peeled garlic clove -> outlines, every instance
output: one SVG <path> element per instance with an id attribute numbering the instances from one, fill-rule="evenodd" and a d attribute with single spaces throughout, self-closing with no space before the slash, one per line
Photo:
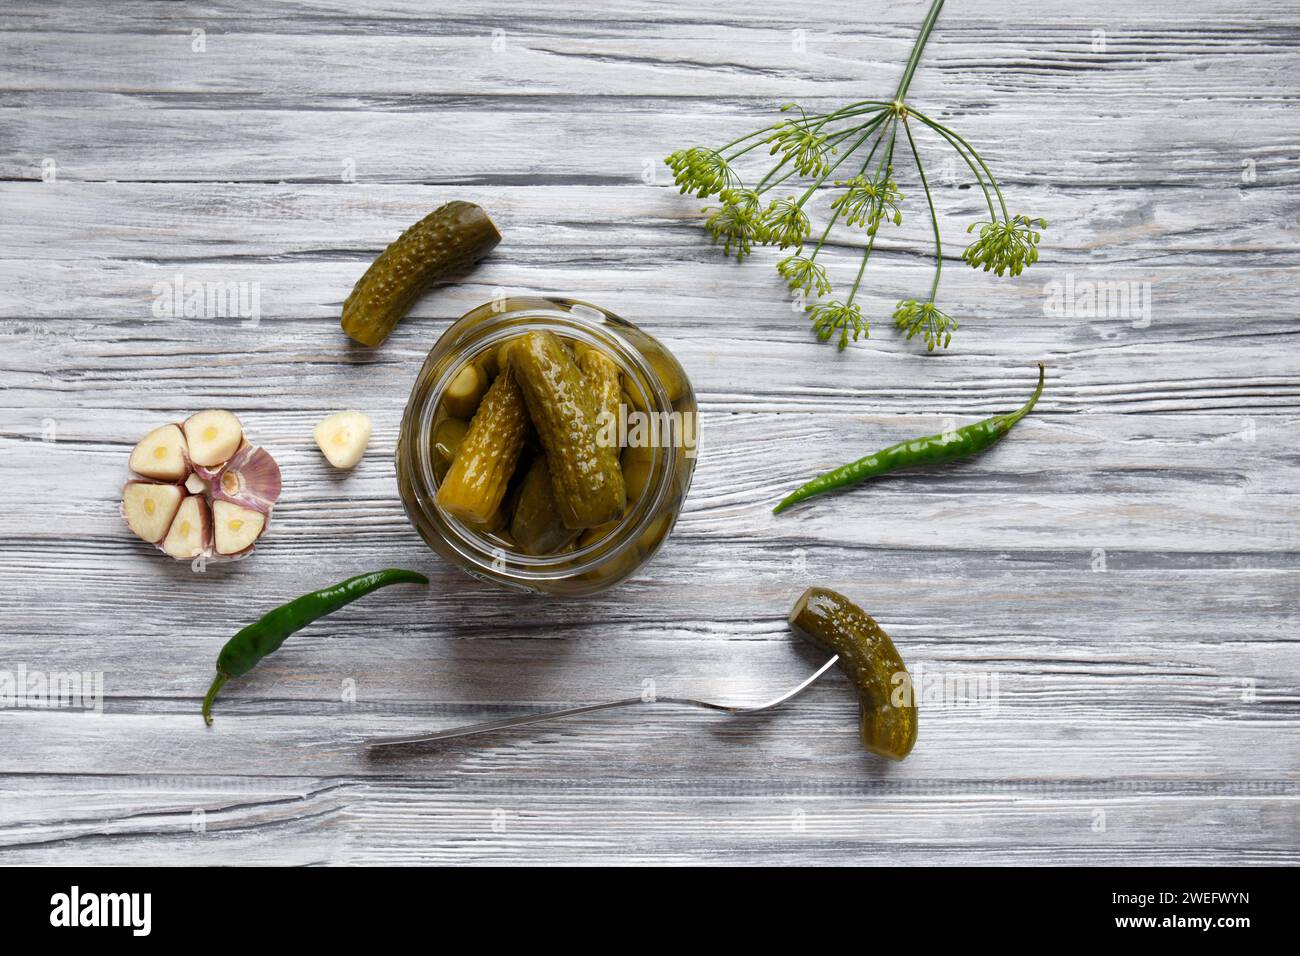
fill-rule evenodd
<path id="1" fill-rule="evenodd" d="M 180 428 L 174 424 L 167 424 L 151 431 L 134 446 L 128 464 L 130 469 L 141 476 L 168 482 L 180 482 L 189 472 L 186 440 Z"/>
<path id="2" fill-rule="evenodd" d="M 126 483 L 123 491 L 122 514 L 131 530 L 144 541 L 156 545 L 166 535 L 179 508 L 183 493 L 180 486 L 133 480 Z"/>
<path id="3" fill-rule="evenodd" d="M 282 486 L 280 469 L 271 454 L 259 446 L 244 445 L 227 464 L 216 473 L 210 482 L 211 495 L 214 500 L 223 500 L 264 514 L 268 513 L 280 495 Z"/>
<path id="4" fill-rule="evenodd" d="M 182 500 L 168 531 L 160 546 L 165 553 L 178 560 L 188 560 L 210 551 L 212 544 L 211 516 L 205 500 L 200 495 L 189 495 Z"/>
<path id="5" fill-rule="evenodd" d="M 210 484 L 196 472 L 192 472 L 185 480 L 184 485 L 186 491 L 193 495 L 198 495 L 207 492 Z"/>
<path id="6" fill-rule="evenodd" d="M 362 457 L 372 433 L 372 423 L 366 415 L 355 411 L 346 411 L 329 416 L 318 423 L 314 430 L 314 438 L 326 459 L 336 468 L 349 469 L 355 466 Z"/>
<path id="7" fill-rule="evenodd" d="M 187 419 L 183 427 L 191 461 L 198 466 L 214 466 L 222 464 L 233 456 L 240 446 L 243 436 L 242 427 L 237 417 L 228 411 L 212 409 L 199 412 Z"/>
<path id="8" fill-rule="evenodd" d="M 470 362 L 454 377 L 443 392 L 442 401 L 449 415 L 456 418 L 471 419 L 488 387 L 488 375 L 482 366 Z"/>
<path id="9" fill-rule="evenodd" d="M 224 555 L 232 555 L 250 548 L 265 528 L 266 516 L 260 512 L 226 501 L 218 500 L 213 503 L 213 518 L 215 549 L 217 553 Z"/>

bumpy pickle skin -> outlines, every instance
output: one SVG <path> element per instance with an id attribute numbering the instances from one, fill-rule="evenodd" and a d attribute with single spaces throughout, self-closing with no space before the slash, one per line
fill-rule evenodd
<path id="1" fill-rule="evenodd" d="M 511 536 L 525 553 L 536 556 L 556 553 L 576 539 L 580 532 L 566 527 L 559 517 L 547 461 L 544 454 L 534 458 L 520 486 L 510 525 Z"/>
<path id="2" fill-rule="evenodd" d="M 556 335 L 550 332 L 530 332 L 513 341 L 507 352 L 507 364 L 517 378 L 530 417 L 549 464 L 558 514 L 567 528 L 584 529 L 611 522 L 622 515 L 626 504 L 626 489 L 617 461 L 617 447 L 602 447 L 598 440 L 595 401 L 572 355 Z"/>
<path id="3" fill-rule="evenodd" d="M 860 704 L 860 740 L 865 749 L 874 754 L 900 761 L 911 752 L 917 736 L 917 710 L 910 676 L 892 641 L 874 619 L 842 594 L 826 588 L 811 587 L 800 596 L 789 616 L 790 625 L 824 650 L 840 656 L 839 664 L 857 687 Z"/>
<path id="4" fill-rule="evenodd" d="M 354 340 L 370 348 L 381 345 L 420 295 L 433 283 L 468 270 L 500 242 L 501 235 L 484 210 L 471 202 L 453 201 L 440 207 L 406 230 L 378 256 L 356 284 L 344 303 L 341 321 L 343 331 Z"/>
<path id="5" fill-rule="evenodd" d="M 622 395 L 621 375 L 617 364 L 605 354 L 591 346 L 583 345 L 577 351 L 577 362 L 594 400 L 599 427 L 605 429 L 607 435 L 612 441 L 612 446 L 617 447 L 617 426 Z M 604 442 L 605 447 L 611 446 L 611 442 Z"/>
<path id="6" fill-rule="evenodd" d="M 436 494 L 436 502 L 441 509 L 473 526 L 489 526 L 502 502 L 523 448 L 528 419 L 521 392 L 512 371 L 508 368 L 498 375 L 484 396 L 474 417 Z"/>

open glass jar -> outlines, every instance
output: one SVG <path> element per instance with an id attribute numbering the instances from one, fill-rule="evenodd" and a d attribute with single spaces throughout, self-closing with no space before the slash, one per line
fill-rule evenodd
<path id="1" fill-rule="evenodd" d="M 481 305 L 462 316 L 435 343 L 419 372 L 402 419 L 396 453 L 399 490 L 407 514 L 427 544 L 444 558 L 476 577 L 516 589 L 568 596 L 588 594 L 610 588 L 629 576 L 655 553 L 674 525 L 693 475 L 697 444 L 697 405 L 691 385 L 679 363 L 659 342 L 619 316 L 587 303 L 565 298 L 515 297 Z M 570 355 L 594 349 L 614 362 L 621 388 L 617 419 L 601 432 L 606 443 L 616 440 L 619 466 L 626 488 L 626 505 L 620 518 L 597 527 L 571 530 L 567 540 L 548 553 L 532 553 L 520 543 L 525 517 L 512 512 L 519 504 L 532 458 L 543 454 L 535 434 L 529 435 L 500 506 L 491 521 L 469 524 L 440 507 L 436 494 L 454 459 L 454 444 L 469 428 L 468 409 L 458 402 L 461 384 L 479 375 L 484 388 L 501 372 L 502 345 L 532 332 L 554 332 Z"/>

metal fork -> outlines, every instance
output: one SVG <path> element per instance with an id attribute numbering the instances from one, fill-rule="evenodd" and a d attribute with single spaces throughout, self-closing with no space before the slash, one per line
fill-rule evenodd
<path id="1" fill-rule="evenodd" d="M 485 733 L 609 709 L 635 705 L 654 704 L 674 704 L 708 709 L 736 715 L 751 714 L 772 709 L 796 696 L 816 681 L 840 659 L 837 655 L 827 660 L 818 670 L 799 684 L 773 700 L 754 706 L 731 705 L 689 698 L 657 697 L 647 700 L 640 697 L 635 697 L 466 725 L 446 730 L 420 734 L 371 738 L 364 741 L 366 747 L 370 749 L 439 741 Z"/>

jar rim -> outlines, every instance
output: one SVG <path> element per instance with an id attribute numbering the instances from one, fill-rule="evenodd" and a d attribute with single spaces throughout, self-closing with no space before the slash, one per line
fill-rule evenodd
<path id="1" fill-rule="evenodd" d="M 683 440 L 667 390 L 639 347 L 619 332 L 618 325 L 635 326 L 610 311 L 573 298 L 529 297 L 508 301 L 488 319 L 454 337 L 436 361 L 432 351 L 419 376 L 423 382 L 431 360 L 438 371 L 416 405 L 414 394 L 403 415 L 402 437 L 414 439 L 412 465 L 420 505 L 440 533 L 444 542 L 472 567 L 494 573 L 492 580 L 521 586 L 581 576 L 624 554 L 658 518 L 662 506 L 671 493 L 675 476 L 670 450 Z M 551 555 L 530 555 L 487 537 L 446 512 L 436 504 L 437 480 L 433 470 L 432 431 L 440 399 L 454 376 L 467 365 L 510 337 L 541 328 L 598 347 L 619 365 L 629 389 L 629 396 L 669 425 L 668 441 L 656 441 L 649 471 L 655 480 L 625 512 L 614 529 L 582 548 Z M 464 315 L 442 335 L 455 335 L 455 324 L 479 316 L 483 305 Z M 416 425 L 414 435 L 409 435 L 408 424 Z"/>

